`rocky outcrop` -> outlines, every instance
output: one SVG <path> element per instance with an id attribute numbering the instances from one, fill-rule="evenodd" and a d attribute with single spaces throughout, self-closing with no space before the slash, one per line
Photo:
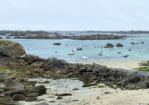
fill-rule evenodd
<path id="1" fill-rule="evenodd" d="M 120 43 L 117 43 L 116 47 L 123 47 L 125 46 Z"/>
<path id="2" fill-rule="evenodd" d="M 39 63 L 39 66 L 33 66 L 33 70 L 29 72 L 30 77 L 35 77 L 54 78 L 77 78 L 85 83 L 86 86 L 90 85 L 94 85 L 97 83 L 104 83 L 113 87 L 113 86 L 124 89 L 140 89 L 149 88 L 149 74 L 147 73 L 138 72 L 134 71 L 130 71 L 122 69 L 115 69 L 107 68 L 107 67 L 96 64 L 84 64 L 86 65 L 80 64 L 72 64 L 68 63 L 63 60 L 61 60 L 54 58 L 44 59 L 40 60 L 40 58 L 29 55 L 29 56 L 32 60 L 34 57 L 34 62 L 30 63 L 26 62 L 25 57 L 20 59 L 20 61 L 25 62 L 23 63 L 32 66 L 34 64 L 38 65 Z"/>
<path id="3" fill-rule="evenodd" d="M 95 64 L 75 64 L 67 63 L 66 61 L 55 58 L 53 58 L 43 59 L 36 56 L 30 55 L 26 55 L 19 57 L 17 55 L 17 60 L 13 61 L 17 64 L 18 67 L 18 65 L 21 67 L 28 67 L 30 68 L 26 71 L 23 71 L 23 74 L 19 73 L 21 72 L 15 73 L 17 74 L 12 77 L 16 79 L 17 77 L 24 78 L 35 77 L 54 78 L 72 78 L 74 77 L 79 79 L 80 80 L 85 81 L 83 82 L 87 85 L 99 83 L 104 83 L 111 86 L 115 86 L 124 89 L 140 89 L 149 88 L 149 74 L 147 73 L 133 71 L 129 71 L 121 69 L 115 69 L 107 68 L 107 67 Z M 31 93 L 33 93 L 28 96 L 33 96 L 40 95 L 45 93 L 44 87 L 40 86 L 42 87 L 34 88 L 35 91 L 31 91 L 30 89 L 29 93 Z M 18 79 L 18 80 L 23 81 L 25 81 L 21 79 Z M 12 81 L 7 81 L 8 83 L 11 82 L 12 84 Z M 1 87 L 6 86 L 2 84 Z M 35 90 L 39 89 L 39 91 L 37 91 Z M 13 64 L 10 66 L 13 67 Z M 13 84 L 16 84 L 14 81 Z M 14 97 L 18 97 L 18 94 L 17 96 Z"/>
<path id="4" fill-rule="evenodd" d="M 109 43 L 107 44 L 106 44 L 105 48 L 113 48 L 115 46 L 113 44 Z"/>
<path id="5" fill-rule="evenodd" d="M 62 44 L 57 42 L 55 43 L 53 43 L 53 45 L 60 46 Z"/>
<path id="6" fill-rule="evenodd" d="M 34 100 L 36 99 L 36 97 L 41 95 L 46 94 L 46 88 L 43 86 L 42 85 L 40 86 L 33 87 L 27 88 L 23 85 L 22 84 L 17 82 L 13 80 L 7 76 L 3 74 L 0 74 L 0 105 L 15 105 L 15 102 L 18 101 L 23 100 L 30 101 L 31 99 Z M 2 99 L 4 100 L 1 100 Z"/>
<path id="7" fill-rule="evenodd" d="M 25 54 L 25 50 L 24 49 L 20 44 L 15 42 L 3 40 L 0 40 L 0 56 L 1 58 L 6 57 L 4 58 L 8 59 L 6 58 L 15 59 Z"/>
<path id="8" fill-rule="evenodd" d="M 18 36 L 14 38 L 17 39 L 66 39 L 81 40 L 107 40 L 118 39 L 122 39 L 126 38 L 126 36 L 122 36 L 112 35 L 102 35 L 99 34 L 95 35 L 85 35 L 71 36 L 66 35 L 68 36 L 60 35 L 45 36 L 41 35 L 33 36 L 29 35 L 31 36 Z"/>

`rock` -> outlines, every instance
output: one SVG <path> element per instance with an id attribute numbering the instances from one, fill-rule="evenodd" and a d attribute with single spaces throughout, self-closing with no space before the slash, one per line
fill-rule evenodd
<path id="1" fill-rule="evenodd" d="M 130 43 L 133 45 L 136 43 L 132 42 Z"/>
<path id="2" fill-rule="evenodd" d="M 54 68 L 55 67 L 59 68 L 63 68 L 63 67 L 68 65 L 68 64 L 65 60 L 61 60 L 56 58 L 48 58 L 44 64 L 43 64 L 42 68 L 46 70 L 53 67 Z"/>
<path id="3" fill-rule="evenodd" d="M 62 44 L 57 42 L 52 44 L 58 46 Z"/>
<path id="4" fill-rule="evenodd" d="M 0 86 L 0 93 L 4 93 L 4 88 L 3 90 Z"/>
<path id="5" fill-rule="evenodd" d="M 100 97 L 98 95 L 96 99 L 100 99 Z"/>
<path id="6" fill-rule="evenodd" d="M 25 94 L 25 91 L 23 90 L 9 90 L 5 92 L 5 95 L 13 96 L 15 94 Z"/>
<path id="7" fill-rule="evenodd" d="M 70 93 L 62 93 L 58 94 L 55 95 L 59 96 L 72 96 L 72 94 Z"/>
<path id="8" fill-rule="evenodd" d="M 7 80 L 7 76 L 3 74 L 0 74 L 0 82 L 4 82 L 5 80 L 6 78 Z"/>
<path id="9" fill-rule="evenodd" d="M 26 55 L 25 55 L 24 59 L 26 63 L 27 62 L 29 65 L 37 61 L 39 57 L 38 56 L 28 55 L 30 54 Z"/>
<path id="10" fill-rule="evenodd" d="M 29 78 L 30 77 L 32 76 L 32 72 L 28 71 L 24 73 L 25 77 Z"/>
<path id="11" fill-rule="evenodd" d="M 12 59 L 8 57 L 7 56 L 2 54 L 1 52 L 0 55 L 0 62 L 8 62 L 12 61 Z"/>
<path id="12" fill-rule="evenodd" d="M 133 50 L 129 49 L 127 50 L 131 51 Z"/>
<path id="13" fill-rule="evenodd" d="M 35 87 L 29 92 L 34 93 L 38 93 L 38 95 L 41 95 L 46 94 L 46 90 L 45 86 L 41 85 Z"/>
<path id="14" fill-rule="evenodd" d="M 2 40 L 0 40 L 0 55 L 2 55 L 8 57 L 12 59 L 15 59 L 25 54 L 26 53 L 23 47 L 18 43 L 10 41 Z"/>
<path id="15" fill-rule="evenodd" d="M 116 47 L 124 47 L 121 43 L 117 43 Z"/>
<path id="16" fill-rule="evenodd" d="M 16 105 L 12 98 L 8 97 L 0 97 L 0 105 Z"/>
<path id="17" fill-rule="evenodd" d="M 134 43 L 136 42 L 131 42 L 132 45 L 139 44 L 138 42 Z"/>
<path id="18" fill-rule="evenodd" d="M 19 101 L 27 99 L 26 98 L 24 94 L 16 94 L 12 95 L 12 97 L 14 101 Z"/>
<path id="19" fill-rule="evenodd" d="M 121 54 L 121 52 L 117 52 L 117 54 Z"/>
<path id="20" fill-rule="evenodd" d="M 43 66 L 44 62 L 34 62 L 36 63 L 32 63 L 31 66 L 34 68 L 41 68 Z"/>
<path id="21" fill-rule="evenodd" d="M 24 85 L 21 84 L 11 79 L 6 79 L 5 84 L 8 90 L 9 89 L 22 90 L 24 90 Z"/>
<path id="22" fill-rule="evenodd" d="M 43 69 L 39 68 L 35 68 L 33 71 L 33 75 L 43 75 L 44 72 Z"/>
<path id="23" fill-rule="evenodd" d="M 43 102 L 44 103 L 35 104 L 38 105 L 49 105 L 47 103 Z"/>
<path id="24" fill-rule="evenodd" d="M 28 97 L 36 97 L 40 95 L 37 93 L 30 93 L 29 92 Z"/>
<path id="25" fill-rule="evenodd" d="M 109 43 L 104 47 L 107 48 L 113 48 L 115 46 L 113 44 Z"/>
<path id="26" fill-rule="evenodd" d="M 63 97 L 62 96 L 58 96 L 57 99 L 58 100 L 63 99 Z"/>
<path id="27" fill-rule="evenodd" d="M 107 91 L 108 92 L 104 92 L 104 94 L 111 94 L 111 92 Z"/>
<path id="28" fill-rule="evenodd" d="M 37 99 L 37 97 L 27 97 L 27 101 L 36 101 Z"/>

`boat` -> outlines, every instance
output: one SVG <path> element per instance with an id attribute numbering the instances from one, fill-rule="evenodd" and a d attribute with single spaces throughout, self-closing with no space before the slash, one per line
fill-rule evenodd
<path id="1" fill-rule="evenodd" d="M 98 55 L 100 56 L 104 55 L 102 54 L 103 52 L 103 46 L 102 48 L 101 46 L 100 51 Z"/>
<path id="2" fill-rule="evenodd" d="M 67 54 L 71 56 L 75 55 L 72 51 L 71 53 L 69 53 Z"/>
<path id="3" fill-rule="evenodd" d="M 127 58 L 129 55 L 124 55 L 123 57 Z"/>
<path id="4" fill-rule="evenodd" d="M 71 55 L 75 55 L 75 50 L 73 48 L 72 52 L 68 53 L 68 55 L 73 56 Z"/>
<path id="5" fill-rule="evenodd" d="M 77 50 L 83 50 L 83 48 L 80 44 L 77 48 Z"/>
<path id="6" fill-rule="evenodd" d="M 89 58 L 86 56 L 84 56 L 80 58 L 87 60 Z"/>

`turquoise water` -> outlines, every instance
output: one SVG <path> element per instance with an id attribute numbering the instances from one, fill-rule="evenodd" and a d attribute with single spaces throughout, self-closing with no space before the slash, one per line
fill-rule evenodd
<path id="1" fill-rule="evenodd" d="M 30 54 L 39 56 L 44 58 L 55 57 L 59 58 L 64 59 L 67 61 L 74 62 L 84 62 L 103 61 L 126 61 L 124 60 L 134 61 L 138 60 L 139 61 L 144 61 L 149 60 L 149 35 L 145 35 L 143 34 L 141 35 L 130 35 L 128 36 L 133 36 L 126 39 L 116 40 L 71 40 L 67 39 L 59 40 L 46 40 L 28 39 L 10 39 L 12 40 L 20 43 L 25 48 L 27 53 Z M 108 48 L 104 48 L 103 55 L 104 56 L 100 56 L 98 55 L 100 47 L 104 46 L 108 43 L 112 43 L 114 45 L 118 44 L 116 43 L 121 43 L 125 46 L 122 48 L 116 48 L 116 47 L 112 49 Z M 82 45 L 83 49 L 82 51 L 76 51 L 74 56 L 69 56 L 68 53 L 69 53 L 79 45 Z M 55 42 L 59 42 L 63 44 L 60 46 L 54 46 L 53 44 Z M 132 46 L 131 42 L 140 43 Z M 82 59 L 83 55 L 84 56 L 88 57 L 88 59 Z M 127 58 L 122 57 L 126 54 L 129 55 Z M 144 42 L 144 44 L 141 44 L 141 42 Z M 130 48 L 133 51 L 129 51 Z M 121 52 L 121 54 L 118 54 L 118 52 Z"/>

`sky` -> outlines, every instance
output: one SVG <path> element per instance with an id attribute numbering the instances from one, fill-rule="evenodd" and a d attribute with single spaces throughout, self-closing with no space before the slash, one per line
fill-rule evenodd
<path id="1" fill-rule="evenodd" d="M 111 31 L 120 30 L 149 30 L 149 8 L 148 3 L 149 5 L 149 0 L 0 0 L 1 1 L 0 6 L 0 30 L 55 30 L 66 30 L 83 30 L 98 30 L 103 31 L 107 30 Z"/>

